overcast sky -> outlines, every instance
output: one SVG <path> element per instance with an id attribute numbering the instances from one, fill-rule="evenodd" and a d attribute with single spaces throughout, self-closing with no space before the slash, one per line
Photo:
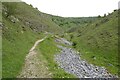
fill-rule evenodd
<path id="1" fill-rule="evenodd" d="M 86 17 L 93 16 L 104 15 L 105 12 L 107 15 L 108 11 L 110 14 L 114 9 L 118 9 L 118 3 L 120 0 L 21 0 L 29 4 L 31 4 L 35 7 L 36 7 L 42 12 L 46 13 L 60 16 L 65 17 L 84 17 L 82 16 Z"/>

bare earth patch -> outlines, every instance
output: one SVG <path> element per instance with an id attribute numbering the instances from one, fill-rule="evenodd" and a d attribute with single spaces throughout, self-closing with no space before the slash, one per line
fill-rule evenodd
<path id="1" fill-rule="evenodd" d="M 50 73 L 47 67 L 44 62 L 40 59 L 39 59 L 37 55 L 37 51 L 35 51 L 35 47 L 46 38 L 43 38 L 43 39 L 36 41 L 34 45 L 30 50 L 29 54 L 27 55 L 25 60 L 25 64 L 19 76 L 17 77 L 20 78 L 50 78 L 52 74 Z"/>

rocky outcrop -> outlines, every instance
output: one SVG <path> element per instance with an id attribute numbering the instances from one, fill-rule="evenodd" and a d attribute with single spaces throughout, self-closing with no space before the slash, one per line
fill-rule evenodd
<path id="1" fill-rule="evenodd" d="M 18 18 L 15 18 L 17 17 L 10 15 L 12 16 L 8 16 L 8 17 L 10 20 L 10 21 L 14 23 L 19 22 Z"/>

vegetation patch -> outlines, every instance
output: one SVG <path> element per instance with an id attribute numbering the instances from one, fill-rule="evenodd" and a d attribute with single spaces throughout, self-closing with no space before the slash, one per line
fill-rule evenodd
<path id="1" fill-rule="evenodd" d="M 21 26 L 25 26 L 20 24 L 22 23 L 13 23 L 7 19 L 7 20 L 3 18 L 4 25 L 2 35 L 3 33 L 2 42 L 2 64 L 3 62 L 2 66 L 3 66 L 2 70 L 3 78 L 12 78 L 17 76 L 21 70 L 23 65 L 24 65 L 25 59 L 26 54 L 29 53 L 30 48 L 34 45 L 34 42 L 38 39 L 42 38 L 42 35 L 44 34 L 39 34 L 39 37 L 37 33 L 33 33 L 31 29 L 27 28 L 24 28 L 27 30 L 25 31 L 24 32 Z"/>
<path id="2" fill-rule="evenodd" d="M 90 25 L 88 26 L 90 27 L 81 27 L 77 29 L 81 30 L 77 32 L 77 31 L 70 34 L 69 35 L 69 39 L 73 41 L 72 42 L 76 44 L 77 45 L 73 45 L 73 48 L 77 49 L 81 54 L 82 55 L 81 57 L 91 63 L 99 66 L 103 66 L 107 68 L 109 72 L 113 73 L 114 74 L 118 74 L 118 69 L 120 65 L 118 63 L 118 28 L 117 24 L 118 20 L 116 17 L 118 15 L 116 10 L 116 12 L 113 12 L 112 15 L 109 15 L 103 18 L 102 19 L 95 22 Z M 100 24 L 98 25 L 96 27 L 96 24 Z M 72 34 L 73 36 L 72 38 L 71 36 Z M 107 22 L 106 20 L 107 18 Z"/>

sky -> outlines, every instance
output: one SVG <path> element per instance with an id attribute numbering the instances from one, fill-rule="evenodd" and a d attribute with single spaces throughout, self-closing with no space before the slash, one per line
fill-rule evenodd
<path id="1" fill-rule="evenodd" d="M 89 17 L 101 15 L 102 17 L 105 13 L 107 14 L 113 12 L 113 10 L 118 9 L 118 3 L 120 0 L 21 0 L 29 4 L 32 4 L 34 8 L 35 7 L 36 7 L 40 10 L 39 11 L 50 14 L 64 17 Z"/>

